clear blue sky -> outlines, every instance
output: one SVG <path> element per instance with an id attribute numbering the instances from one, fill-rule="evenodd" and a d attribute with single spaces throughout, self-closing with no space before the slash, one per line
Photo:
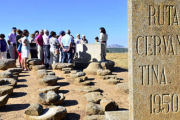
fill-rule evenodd
<path id="1" fill-rule="evenodd" d="M 90 43 L 93 43 L 96 36 L 100 37 L 99 36 L 99 28 L 104 26 L 106 30 L 109 37 L 108 41 L 108 45 L 114 44 L 118 44 L 122 45 L 126 47 L 128 46 L 128 25 L 127 0 L 69 0 L 0 0 L 0 6 L 1 4 L 0 11 L 0 33 L 4 33 L 6 35 L 6 39 L 11 30 L 12 27 L 16 27 L 22 30 L 28 29 L 30 33 L 33 33 L 35 30 L 46 29 L 57 32 L 59 35 L 59 31 L 62 30 L 70 29 L 72 35 L 76 38 L 76 33 L 85 34 Z"/>

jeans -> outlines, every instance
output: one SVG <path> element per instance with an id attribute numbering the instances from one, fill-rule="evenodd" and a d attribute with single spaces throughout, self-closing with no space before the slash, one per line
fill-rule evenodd
<path id="1" fill-rule="evenodd" d="M 50 60 L 50 45 L 46 45 L 44 46 L 45 54 L 45 64 L 49 64 Z"/>
<path id="2" fill-rule="evenodd" d="M 62 63 L 65 63 L 66 61 L 66 59 L 68 59 L 68 63 L 71 63 L 72 61 L 71 57 L 72 55 L 71 49 L 70 51 L 66 52 L 63 50 L 62 51 Z M 68 49 L 68 46 L 64 46 L 65 49 Z"/>

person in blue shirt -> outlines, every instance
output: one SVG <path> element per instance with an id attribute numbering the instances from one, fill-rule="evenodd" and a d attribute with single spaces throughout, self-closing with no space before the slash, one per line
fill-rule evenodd
<path id="1" fill-rule="evenodd" d="M 72 37 L 70 35 L 71 31 L 70 33 L 70 30 L 66 30 L 66 35 L 62 37 L 61 41 L 62 53 L 62 63 L 65 63 L 67 61 L 65 60 L 68 59 L 68 63 L 72 63 L 72 57 L 71 59 L 72 54 L 71 49 Z M 67 58 L 65 57 L 67 56 Z"/>
<path id="2" fill-rule="evenodd" d="M 4 38 L 5 38 L 5 35 L 4 34 L 0 34 L 0 59 L 7 59 L 7 54 L 6 50 L 9 50 L 7 44 L 7 43 Z"/>

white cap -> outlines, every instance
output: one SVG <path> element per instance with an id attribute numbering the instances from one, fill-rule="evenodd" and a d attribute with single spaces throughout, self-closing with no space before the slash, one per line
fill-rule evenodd
<path id="1" fill-rule="evenodd" d="M 81 34 L 77 34 L 76 36 L 80 35 Z"/>
<path id="2" fill-rule="evenodd" d="M 81 36 L 86 36 L 84 34 Z"/>
<path id="3" fill-rule="evenodd" d="M 50 32 L 46 29 L 44 29 L 44 33 Z"/>

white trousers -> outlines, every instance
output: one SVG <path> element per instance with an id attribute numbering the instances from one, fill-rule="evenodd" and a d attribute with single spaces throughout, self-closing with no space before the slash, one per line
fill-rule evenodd
<path id="1" fill-rule="evenodd" d="M 4 52 L 0 52 L 0 59 L 7 59 L 7 52 L 6 51 Z"/>

